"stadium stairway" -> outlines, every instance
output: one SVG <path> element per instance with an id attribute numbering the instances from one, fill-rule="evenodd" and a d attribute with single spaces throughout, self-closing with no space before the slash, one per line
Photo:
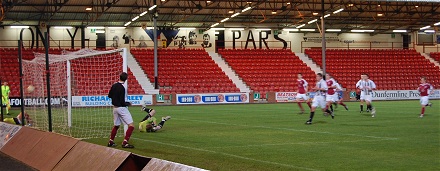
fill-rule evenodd
<path id="1" fill-rule="evenodd" d="M 439 67 L 440 67 L 440 66 L 439 62 L 427 54 L 423 53 L 420 54 L 423 56 L 436 66 Z"/>
<path id="2" fill-rule="evenodd" d="M 153 85 L 149 80 L 147 76 L 140 66 L 139 65 L 136 60 L 131 53 L 130 51 L 128 54 L 127 52 L 127 64 L 136 79 L 139 83 L 146 94 L 158 94 L 159 92 L 159 90 L 155 90 Z"/>
<path id="3" fill-rule="evenodd" d="M 323 73 L 323 71 L 321 67 L 317 65 L 314 61 L 309 58 L 308 55 L 307 55 L 303 53 L 296 53 L 294 54 L 300 58 L 298 59 L 300 59 L 310 68 L 316 73 Z"/>
<path id="4" fill-rule="evenodd" d="M 240 90 L 240 92 L 250 92 L 250 90 L 249 86 L 244 83 L 243 81 L 238 75 L 223 59 L 218 53 L 212 52 L 208 52 L 212 59 L 232 81 Z"/>
<path id="5" fill-rule="evenodd" d="M 302 73 L 306 80 L 314 80 L 315 76 L 315 72 L 312 70 L 290 50 L 286 49 L 219 49 L 219 53 L 221 56 L 227 63 L 254 92 L 260 93 L 262 99 L 266 99 L 267 92 L 292 92 L 296 91 L 297 77 L 297 73 Z"/>

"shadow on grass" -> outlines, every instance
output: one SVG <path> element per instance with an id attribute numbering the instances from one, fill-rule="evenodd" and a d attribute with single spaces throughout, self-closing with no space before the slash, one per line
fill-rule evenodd
<path id="1" fill-rule="evenodd" d="M 313 124 L 325 124 L 329 122 L 326 121 L 315 121 L 317 122 L 313 122 Z"/>

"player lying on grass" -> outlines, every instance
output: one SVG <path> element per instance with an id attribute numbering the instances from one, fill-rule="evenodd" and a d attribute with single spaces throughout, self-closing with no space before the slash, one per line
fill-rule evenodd
<path id="1" fill-rule="evenodd" d="M 157 124 L 157 120 L 154 116 L 156 112 L 154 109 L 146 108 L 147 107 L 142 107 L 142 111 L 148 112 L 147 113 L 147 114 L 144 118 L 139 124 L 139 128 L 140 132 L 155 132 L 161 129 L 164 125 L 167 120 L 171 119 L 171 117 L 170 116 L 162 117 L 161 123 Z"/>
<path id="2" fill-rule="evenodd" d="M 22 118 L 22 114 L 20 111 L 19 115 L 16 116 L 18 117 L 10 118 L 5 118 L 3 121 L 7 123 L 19 125 L 23 125 L 21 124 Z M 25 112 L 25 119 L 24 117 L 25 121 L 25 125 L 30 126 L 32 126 L 33 122 L 29 115 Z"/>
<path id="3" fill-rule="evenodd" d="M 421 77 L 421 83 L 419 86 L 418 90 L 420 93 L 421 99 L 420 97 L 421 111 L 420 118 L 423 118 L 424 116 L 425 111 L 425 107 L 428 106 L 432 107 L 432 103 L 429 103 L 429 95 L 432 95 L 433 93 L 433 86 L 430 84 L 426 82 L 426 77 Z"/>

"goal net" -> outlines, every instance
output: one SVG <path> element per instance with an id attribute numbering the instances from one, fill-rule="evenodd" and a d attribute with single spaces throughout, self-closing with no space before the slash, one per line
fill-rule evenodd
<path id="1" fill-rule="evenodd" d="M 52 131 L 58 133 L 78 138 L 99 138 L 108 137 L 113 124 L 111 100 L 107 96 L 109 90 L 112 84 L 118 80 L 121 72 L 127 72 L 126 52 L 125 49 L 120 49 L 104 51 L 100 51 L 88 49 L 84 49 L 77 51 L 62 51 L 60 55 L 54 54 L 49 54 L 50 72 L 50 92 Z M 48 101 L 46 74 L 46 59 L 45 54 L 35 53 L 33 61 L 23 60 L 23 79 L 25 111 L 34 122 L 30 126 L 47 131 L 49 128 Z"/>

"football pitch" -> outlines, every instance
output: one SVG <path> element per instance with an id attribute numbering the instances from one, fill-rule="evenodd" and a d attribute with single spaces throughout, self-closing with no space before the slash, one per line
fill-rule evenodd
<path id="1" fill-rule="evenodd" d="M 372 118 L 368 113 L 359 114 L 359 102 L 352 102 L 348 103 L 350 111 L 345 111 L 341 105 L 335 111 L 336 116 L 334 120 L 317 112 L 312 126 L 303 124 L 309 118 L 309 114 L 298 114 L 298 108 L 296 104 L 289 103 L 279 104 L 257 104 L 190 106 L 154 106 L 157 112 L 157 118 L 168 115 L 172 116 L 171 120 L 167 121 L 163 129 L 155 133 L 142 133 L 135 131 L 130 142 L 136 147 L 129 150 L 141 155 L 169 160 L 211 170 L 440 170 L 440 101 L 433 101 L 433 107 L 427 109 L 425 118 L 418 118 L 420 109 L 418 101 L 379 101 L 374 103 L 377 110 L 376 118 Z M 136 123 L 145 115 L 135 107 L 131 107 L 132 114 Z M 105 145 L 108 139 L 90 139 L 85 141 Z M 122 137 L 117 139 L 118 144 L 122 141 Z"/>
<path id="2" fill-rule="evenodd" d="M 203 105 L 189 106 L 153 106 L 158 120 L 163 116 L 171 115 L 172 119 L 167 121 L 163 129 L 154 133 L 141 133 L 136 128 L 130 141 L 136 148 L 127 150 L 138 154 L 173 161 L 210 170 L 440 170 L 440 100 L 432 101 L 433 107 L 427 107 L 425 118 L 419 118 L 420 108 L 418 101 L 379 101 L 373 102 L 378 112 L 373 119 L 369 113 L 359 113 L 359 102 L 348 102 L 349 112 L 340 106 L 335 110 L 336 119 L 324 116 L 321 111 L 316 112 L 313 125 L 304 125 L 310 114 L 298 114 L 299 109 L 297 105 L 292 103 L 274 104 Z M 136 125 L 147 114 L 140 111 L 140 107 L 130 107 Z M 96 138 L 83 140 L 102 145 L 106 145 L 108 138 Z M 123 138 L 119 137 L 116 140 L 119 150 Z M 108 117 L 113 116 L 109 112 Z"/>

